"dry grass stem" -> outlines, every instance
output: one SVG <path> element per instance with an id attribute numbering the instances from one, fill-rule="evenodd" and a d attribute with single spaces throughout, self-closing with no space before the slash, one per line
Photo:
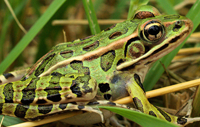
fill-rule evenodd
<path id="1" fill-rule="evenodd" d="M 4 0 L 4 1 L 11 13 L 17 24 L 22 31 L 26 34 L 27 32 L 23 26 L 21 24 L 17 18 L 9 2 L 7 1 L 9 0 Z"/>
<path id="2" fill-rule="evenodd" d="M 150 98 L 163 95 L 169 93 L 175 92 L 178 91 L 192 87 L 200 85 L 200 79 L 196 79 L 196 80 L 189 81 L 187 82 L 181 83 L 174 85 L 158 89 L 146 92 L 146 97 L 149 98 Z M 128 97 L 127 97 L 120 99 L 114 102 L 121 104 L 126 104 L 132 102 L 132 98 L 130 96 Z"/>
<path id="3" fill-rule="evenodd" d="M 68 24 L 69 25 L 88 25 L 88 21 L 86 20 L 54 20 L 52 23 L 52 25 L 64 25 Z M 101 25 L 115 24 L 118 23 L 125 21 L 126 20 L 98 20 L 98 23 Z"/>
<path id="4" fill-rule="evenodd" d="M 194 47 L 196 48 L 184 48 L 179 50 L 178 55 L 192 54 L 199 53 L 200 53 L 200 48 L 198 47 Z"/>

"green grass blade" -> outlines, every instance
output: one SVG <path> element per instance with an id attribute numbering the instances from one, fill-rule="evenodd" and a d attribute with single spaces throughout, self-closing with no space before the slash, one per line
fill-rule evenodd
<path id="1" fill-rule="evenodd" d="M 90 0 L 83 0 L 83 2 L 84 8 L 86 13 L 90 28 L 91 32 L 93 35 L 99 33 L 100 33 L 101 30 L 100 29 L 97 19 L 93 6 L 92 1 Z"/>
<path id="2" fill-rule="evenodd" d="M 187 37 L 184 42 L 173 51 L 156 62 L 155 63 L 151 68 L 147 74 L 144 82 L 144 87 L 146 91 L 151 90 L 160 77 L 164 71 L 164 70 L 161 64 L 159 63 L 162 62 L 165 66 L 166 68 L 170 63 L 173 58 L 177 53 L 179 50 L 184 44 L 187 39 Z M 192 7 L 189 12 L 188 11 L 187 17 L 191 19 L 194 25 L 192 32 L 196 29 L 200 22 L 200 0 L 198 0 Z"/>
<path id="3" fill-rule="evenodd" d="M 8 34 L 9 28 L 9 27 L 14 18 L 13 17 L 7 7 L 3 21 L 1 25 L 2 27 L 0 33 L 1 33 L 0 36 L 0 62 L 3 58 L 3 47 L 5 46 L 3 46 L 6 39 L 5 40 L 6 36 L 7 32 Z M 15 14 L 18 15 L 23 9 L 28 0 L 23 0 L 25 1 L 21 1 L 21 2 L 14 10 Z M 3 9 L 0 10 L 3 11 Z M 3 4 L 5 4 L 4 2 Z"/>
<path id="4" fill-rule="evenodd" d="M 200 17 L 199 19 L 200 11 L 198 11 L 200 7 L 200 0 L 197 0 L 195 4 L 196 6 L 191 8 L 189 13 L 187 15 L 188 18 L 192 18 L 194 19 L 193 24 L 194 22 L 194 27 L 197 27 L 199 25 Z M 195 95 L 193 103 L 192 116 L 200 116 L 199 113 L 200 115 L 200 107 L 199 109 L 200 101 L 200 87 L 199 87 L 196 92 Z M 200 122 L 196 122 L 192 124 L 191 123 L 190 127 L 196 127 L 200 126 Z M 196 13 L 193 13 L 194 12 Z"/>
<path id="5" fill-rule="evenodd" d="M 0 74 L 4 72 L 11 64 L 19 55 L 31 41 L 43 27 L 54 14 L 59 8 L 66 0 L 54 0 L 51 5 L 50 5 L 46 11 L 38 20 L 29 31 L 20 41 L 10 53 L 0 65 Z"/>
<path id="6" fill-rule="evenodd" d="M 8 116 L 4 116 L 3 123 L 4 126 L 9 126 L 17 124 L 24 122 L 24 120 L 23 122 L 20 118 Z M 2 119 L 3 115 L 0 115 L 0 119 Z"/>
<path id="7" fill-rule="evenodd" d="M 178 14 L 174 9 L 172 4 L 171 4 L 169 0 L 156 0 L 156 1 L 158 4 L 166 14 Z"/>
<path id="8" fill-rule="evenodd" d="M 122 15 L 122 13 L 123 15 L 126 10 L 127 6 L 126 7 L 127 3 L 131 0 L 118 0 L 114 8 L 115 8 L 115 10 L 113 14 L 112 14 L 110 18 L 113 19 L 120 19 Z"/>
<path id="9" fill-rule="evenodd" d="M 63 27 L 61 26 L 53 26 L 52 24 L 53 20 L 57 19 L 61 19 L 66 18 L 66 13 L 65 13 L 68 9 L 71 6 L 75 6 L 75 4 L 76 4 L 78 0 L 74 0 L 72 1 L 66 1 L 59 9 L 51 18 L 46 24 L 43 28 L 38 37 L 38 42 L 39 44 L 37 50 L 38 48 L 37 56 L 36 54 L 35 62 L 48 52 L 48 51 L 52 49 L 51 48 L 49 45 L 50 42 L 53 45 L 57 45 L 54 43 L 56 43 L 60 34 L 63 29 Z M 34 8 L 34 10 L 36 10 L 42 6 L 41 4 L 39 7 Z"/>
<path id="10" fill-rule="evenodd" d="M 156 127 L 154 126 L 159 127 L 179 127 L 176 125 L 171 123 L 157 118 L 153 116 L 152 116 L 142 113 L 136 111 L 128 110 L 130 109 L 125 109 L 117 107 L 103 106 L 97 106 L 100 108 L 106 109 L 121 115 L 135 122 L 143 127 Z"/>
<path id="11" fill-rule="evenodd" d="M 97 0 L 95 1 L 94 2 L 94 10 L 96 13 L 99 9 L 100 11 L 100 9 L 105 2 L 107 0 Z"/>

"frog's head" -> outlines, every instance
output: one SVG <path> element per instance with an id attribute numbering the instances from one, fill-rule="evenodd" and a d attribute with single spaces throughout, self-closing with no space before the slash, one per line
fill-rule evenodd
<path id="1" fill-rule="evenodd" d="M 193 24 L 191 20 L 185 17 L 178 15 L 160 15 L 153 17 L 153 16 L 146 18 L 142 19 L 140 23 L 137 28 L 137 37 L 133 38 L 126 42 L 124 46 L 125 51 L 124 53 L 127 61 L 122 63 L 121 64 L 117 66 L 117 70 L 126 70 L 132 68 L 133 68 L 137 65 L 143 65 L 148 66 L 160 58 L 164 56 L 173 50 L 179 45 L 183 42 L 184 39 L 188 36 L 191 31 L 193 27 Z"/>

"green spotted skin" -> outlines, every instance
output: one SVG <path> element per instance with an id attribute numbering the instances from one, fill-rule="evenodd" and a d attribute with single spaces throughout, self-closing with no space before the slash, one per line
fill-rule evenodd
<path id="1" fill-rule="evenodd" d="M 155 7 L 153 10 L 151 6 L 146 6 L 138 11 L 132 19 L 116 24 L 96 35 L 70 42 L 63 43 L 56 46 L 33 65 L 21 80 L 19 81 L 7 83 L 0 86 L 0 110 L 2 114 L 14 116 L 27 119 L 36 119 L 64 111 L 71 110 L 83 110 L 95 112 L 101 115 L 99 111 L 92 108 L 91 110 L 87 104 L 96 100 L 102 100 L 113 101 L 127 96 L 131 96 L 138 109 L 142 112 L 178 124 L 186 124 L 185 120 L 174 116 L 169 115 L 163 111 L 155 107 L 149 103 L 145 96 L 142 83 L 151 64 L 174 49 L 185 39 L 192 29 L 192 22 L 188 19 L 179 15 L 161 15 L 157 13 L 154 13 Z M 71 103 L 75 105 L 70 108 L 64 105 L 70 105 Z M 148 8 L 145 12 L 143 8 Z M 9 105 L 10 107 L 8 112 Z"/>
<path id="2" fill-rule="evenodd" d="M 77 97 L 81 97 L 78 99 L 85 101 L 87 100 L 91 100 L 96 94 L 97 89 L 96 82 L 94 79 L 92 79 L 89 75 L 85 76 L 81 73 L 77 74 L 59 75 L 55 73 L 50 74 L 52 75 L 42 77 L 34 78 L 30 78 L 22 82 L 21 81 L 17 81 L 12 83 L 8 83 L 0 86 L 0 90 L 1 96 L 0 103 L 19 103 L 28 105 L 29 104 L 43 104 L 62 103 L 66 103 L 70 102 L 77 101 Z M 87 87 L 87 83 L 91 84 L 91 87 Z M 87 96 L 88 93 L 91 96 Z M 85 80 L 85 84 L 84 81 L 81 80 Z"/>

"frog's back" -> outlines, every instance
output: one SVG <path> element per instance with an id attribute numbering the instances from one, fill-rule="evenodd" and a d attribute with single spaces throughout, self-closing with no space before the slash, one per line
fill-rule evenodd
<path id="1" fill-rule="evenodd" d="M 32 78 L 40 76 L 43 72 L 45 72 L 54 66 L 59 66 L 58 63 L 60 64 L 60 62 L 62 66 L 66 66 L 71 62 L 77 59 L 83 59 L 78 61 L 80 61 L 84 62 L 85 60 L 88 61 L 93 61 L 98 59 L 105 53 L 112 49 L 105 48 L 105 50 L 101 48 L 103 48 L 107 46 L 112 44 L 112 43 L 124 38 L 124 37 L 128 36 L 134 32 L 137 27 L 137 25 L 139 22 L 139 20 L 128 20 L 121 23 L 116 24 L 108 28 L 100 33 L 96 35 L 87 37 L 83 39 L 78 39 L 71 42 L 67 42 L 59 44 L 52 48 L 52 50 L 50 51 L 33 65 L 33 66 L 28 72 L 26 75 L 26 78 Z M 117 44 L 114 46 L 117 48 L 123 48 L 123 45 Z M 70 72 L 65 72 L 68 73 L 72 73 Z M 64 63 L 61 62 L 65 61 Z M 132 27 L 131 28 L 131 29 L 128 28 Z M 118 47 L 115 46 L 118 45 Z M 84 57 L 87 56 L 87 58 Z M 101 51 L 104 50 L 103 52 Z"/>

